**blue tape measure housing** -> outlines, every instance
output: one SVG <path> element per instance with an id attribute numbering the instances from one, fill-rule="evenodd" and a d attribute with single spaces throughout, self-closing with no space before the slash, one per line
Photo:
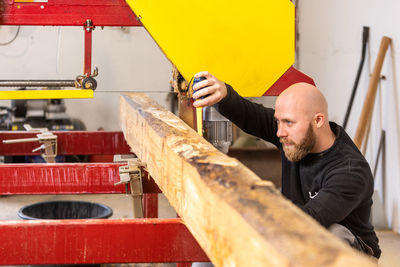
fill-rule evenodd
<path id="1" fill-rule="evenodd" d="M 195 84 L 204 80 L 206 80 L 206 78 L 204 77 L 198 77 L 200 78 L 195 78 L 193 81 L 193 83 L 192 88 L 193 88 Z M 205 95 L 207 96 L 203 96 L 199 99 L 203 99 L 209 95 Z M 199 90 L 203 89 L 201 88 L 199 89 L 197 90 Z"/>

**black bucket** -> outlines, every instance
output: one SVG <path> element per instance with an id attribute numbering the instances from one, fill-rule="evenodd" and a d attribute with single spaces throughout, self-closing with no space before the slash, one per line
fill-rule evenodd
<path id="1" fill-rule="evenodd" d="M 41 202 L 25 206 L 21 208 L 18 212 L 18 216 L 23 219 L 29 220 L 42 219 L 94 219 L 109 218 L 113 213 L 111 208 L 107 206 L 101 204 L 82 201 L 51 201 L 47 202 Z"/>
<path id="2" fill-rule="evenodd" d="M 23 219 L 27 220 L 48 219 L 105 219 L 111 217 L 113 212 L 111 208 L 107 206 L 98 203 L 94 203 L 82 201 L 50 201 L 48 202 L 41 202 L 25 206 L 21 208 L 18 212 L 18 216 Z M 76 267 L 83 266 L 100 267 L 100 264 L 94 264 L 90 265 L 35 265 L 38 266 L 48 267 L 61 266 L 65 267 L 68 266 L 72 266 Z"/>

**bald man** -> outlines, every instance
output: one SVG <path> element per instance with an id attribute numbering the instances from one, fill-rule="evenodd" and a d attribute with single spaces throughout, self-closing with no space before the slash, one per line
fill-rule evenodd
<path id="1" fill-rule="evenodd" d="M 220 113 L 246 132 L 261 138 L 276 145 L 281 152 L 282 162 L 282 194 L 321 224 L 353 247 L 379 259 L 381 252 L 378 243 L 378 239 L 373 227 L 369 221 L 372 203 L 372 196 L 374 188 L 372 175 L 368 163 L 342 127 L 328 120 L 328 105 L 322 93 L 314 86 L 304 83 L 295 84 L 285 90 L 276 100 L 275 110 L 251 102 L 241 97 L 228 85 L 219 80 L 208 72 L 201 72 L 196 74 L 194 78 L 203 77 L 207 79 L 196 84 L 193 89 L 197 91 L 193 95 L 195 107 L 202 106 L 216 105 Z"/>

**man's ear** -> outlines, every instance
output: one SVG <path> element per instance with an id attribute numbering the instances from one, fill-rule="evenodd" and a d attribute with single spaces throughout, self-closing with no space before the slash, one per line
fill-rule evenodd
<path id="1" fill-rule="evenodd" d="M 324 125 L 325 121 L 325 117 L 323 113 L 318 113 L 314 115 L 314 119 L 315 125 L 316 128 L 320 128 Z"/>

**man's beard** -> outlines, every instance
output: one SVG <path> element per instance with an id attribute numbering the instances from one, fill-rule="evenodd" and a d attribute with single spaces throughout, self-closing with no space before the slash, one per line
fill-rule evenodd
<path id="1" fill-rule="evenodd" d="M 297 144 L 289 139 L 285 137 L 286 138 L 280 138 L 280 141 L 282 144 L 285 155 L 289 161 L 294 162 L 300 161 L 302 159 L 308 154 L 311 152 L 315 144 L 316 140 L 315 134 L 312 127 L 310 122 L 310 124 L 306 133 L 306 136 L 301 140 L 299 144 Z M 286 147 L 284 143 L 292 145 L 290 147 Z"/>

